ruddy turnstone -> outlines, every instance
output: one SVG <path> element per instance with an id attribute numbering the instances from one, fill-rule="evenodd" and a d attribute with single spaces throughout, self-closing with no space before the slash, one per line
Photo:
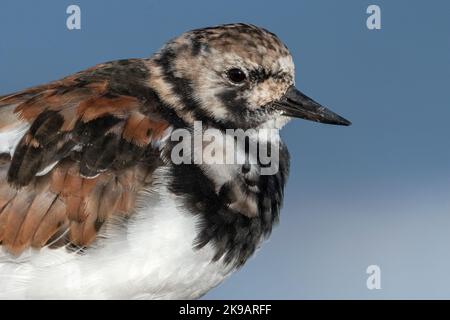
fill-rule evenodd
<path id="1" fill-rule="evenodd" d="M 277 131 L 293 117 L 340 125 L 350 125 L 348 121 L 310 99 L 294 87 L 294 65 L 287 47 L 271 32 L 249 24 L 230 24 L 187 32 L 167 44 L 149 59 L 130 59 L 104 63 L 54 82 L 0 97 L 0 272 L 0 298 L 150 299 L 198 298 L 223 281 L 225 277 L 244 264 L 270 232 L 278 219 L 289 166 L 289 156 L 286 146 L 278 139 L 263 140 L 257 132 L 246 140 L 277 147 L 276 170 L 269 174 L 261 174 L 265 167 L 259 159 L 250 163 L 250 147 L 236 148 L 233 152 L 247 160 L 243 163 L 173 162 L 173 152 L 182 142 L 181 158 L 191 157 L 197 147 L 202 151 L 210 144 L 202 142 L 196 147 L 172 138 L 180 129 L 194 134 L 195 123 L 201 123 L 201 133 L 210 128 L 230 140 L 229 130 L 271 129 Z"/>

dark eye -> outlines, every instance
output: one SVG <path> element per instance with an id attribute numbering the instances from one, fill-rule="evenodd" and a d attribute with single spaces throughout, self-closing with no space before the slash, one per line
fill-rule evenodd
<path id="1" fill-rule="evenodd" d="M 242 70 L 237 68 L 234 68 L 229 70 L 228 69 L 227 76 L 233 83 L 241 83 L 246 80 L 246 75 Z"/>

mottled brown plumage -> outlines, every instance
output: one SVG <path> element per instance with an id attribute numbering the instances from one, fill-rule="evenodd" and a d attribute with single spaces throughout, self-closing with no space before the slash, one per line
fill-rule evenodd
<path id="1" fill-rule="evenodd" d="M 14 254 L 18 254 L 28 247 L 41 248 L 46 245 L 55 245 L 57 241 L 59 245 L 71 243 L 79 248 L 87 247 L 94 239 L 101 226 L 110 218 L 114 216 L 125 218 L 131 213 L 138 190 L 145 184 L 150 183 L 152 168 L 144 165 L 139 165 L 117 172 L 103 173 L 92 179 L 82 178 L 79 174 L 78 164 L 70 160 L 66 160 L 61 163 L 46 176 L 35 178 L 33 182 L 24 187 L 17 189 L 7 184 L 5 178 L 8 165 L 3 165 L 0 169 L 0 178 L 2 182 L 0 189 L 0 240 L 5 248 Z"/>
<path id="2" fill-rule="evenodd" d="M 137 193 L 151 178 L 151 172 L 159 163 L 156 145 L 169 125 L 165 120 L 150 113 L 152 105 L 121 89 L 125 83 L 144 82 L 148 74 L 143 61 L 129 60 L 104 64 L 50 84 L 29 89 L 19 93 L 0 98 L 0 111 L 3 119 L 8 119 L 0 123 L 0 132 L 28 123 L 30 127 L 16 148 L 12 158 L 6 154 L 2 155 L 0 183 L 0 243 L 12 253 L 18 254 L 28 247 L 39 248 L 50 244 L 54 246 L 70 243 L 80 248 L 87 246 L 94 240 L 101 226 L 112 216 L 126 217 L 131 213 Z M 40 172 L 56 163 L 55 167 L 47 175 L 39 176 Z M 128 72 L 136 69 L 142 73 Z M 120 74 L 121 66 L 125 74 Z"/>

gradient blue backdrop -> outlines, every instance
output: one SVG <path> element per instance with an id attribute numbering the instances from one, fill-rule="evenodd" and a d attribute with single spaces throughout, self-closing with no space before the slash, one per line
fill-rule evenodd
<path id="1" fill-rule="evenodd" d="M 281 223 L 269 241 L 244 268 L 219 287 L 208 294 L 206 298 L 450 298 L 450 102 L 450 3 L 446 1 L 319 0 L 299 1 L 160 1 L 50 0 L 44 1 L 2 0 L 0 4 L 0 95 L 59 78 L 103 61 L 123 58 L 148 56 L 169 39 L 188 29 L 232 22 L 247 22 L 263 26 L 278 34 L 290 48 L 297 66 L 297 86 L 307 94 L 353 121 L 351 128 L 334 127 L 299 121 L 290 123 L 282 132 L 292 154 L 292 166 Z M 369 31 L 366 27 L 366 9 L 369 4 L 379 4 L 382 10 L 382 31 Z M 69 4 L 79 4 L 82 10 L 82 31 L 66 30 L 66 9 Z M 372 264 L 381 266 L 382 290 L 369 291 L 366 287 L 366 267 Z"/>

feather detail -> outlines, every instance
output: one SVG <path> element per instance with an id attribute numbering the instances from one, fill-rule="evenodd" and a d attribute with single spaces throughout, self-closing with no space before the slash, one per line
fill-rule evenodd
<path id="1" fill-rule="evenodd" d="M 12 157 L 2 155 L 0 166 L 0 243 L 10 252 L 17 255 L 28 247 L 39 248 L 49 245 L 53 247 L 70 244 L 76 247 L 87 247 L 94 241 L 104 223 L 114 215 L 127 216 L 132 213 L 137 194 L 146 184 L 151 183 L 151 172 L 160 165 L 159 151 L 156 147 L 169 127 L 169 123 L 158 116 L 157 107 L 150 104 L 155 102 L 142 95 L 146 90 L 148 70 L 143 60 L 134 59 L 105 63 L 43 86 L 39 86 L 14 94 L 0 97 L 0 141 L 4 145 L 0 152 L 11 153 Z"/>

